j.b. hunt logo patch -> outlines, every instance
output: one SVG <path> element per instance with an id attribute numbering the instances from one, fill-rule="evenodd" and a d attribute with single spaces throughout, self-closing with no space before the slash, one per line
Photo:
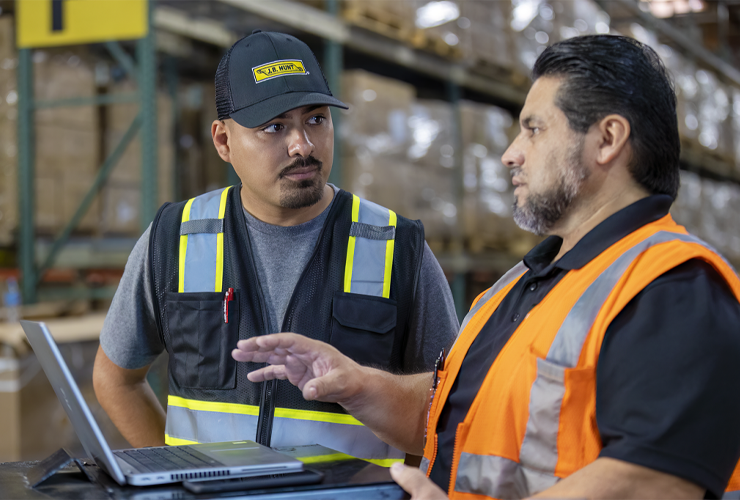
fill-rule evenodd
<path id="1" fill-rule="evenodd" d="M 281 60 L 279 61 L 275 61 L 259 66 L 252 68 L 256 84 L 264 81 L 278 77 L 289 75 L 304 75 L 308 74 L 301 60 Z"/>

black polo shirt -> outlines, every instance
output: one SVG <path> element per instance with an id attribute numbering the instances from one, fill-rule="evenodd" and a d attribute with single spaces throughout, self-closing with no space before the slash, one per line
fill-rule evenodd
<path id="1" fill-rule="evenodd" d="M 596 418 L 603 445 L 600 455 L 644 466 L 684 478 L 706 488 L 708 497 L 720 498 L 740 455 L 740 305 L 721 276 L 705 261 L 690 260 L 659 277 L 638 294 L 608 326 L 597 366 Z M 438 426 L 438 453 L 429 477 L 445 491 L 449 488 L 452 456 L 457 425 L 463 421 L 495 358 L 529 311 L 540 302 L 569 271 L 583 267 L 611 245 L 637 229 L 666 215 L 673 201 L 669 196 L 657 195 L 642 199 L 607 218 L 585 236 L 559 260 L 554 262 L 563 241 L 560 237 L 550 236 L 523 257 L 528 270 L 506 296 L 471 346 L 441 414 Z"/>

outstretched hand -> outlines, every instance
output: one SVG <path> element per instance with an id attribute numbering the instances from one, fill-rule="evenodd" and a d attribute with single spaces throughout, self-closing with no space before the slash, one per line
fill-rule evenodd
<path id="1" fill-rule="evenodd" d="M 310 339 L 294 333 L 278 333 L 239 341 L 236 348 L 232 352 L 232 356 L 235 360 L 269 364 L 269 366 L 256 370 L 248 374 L 248 379 L 254 383 L 273 379 L 287 379 L 301 390 L 305 399 L 339 403 L 353 396 L 360 389 L 354 381 L 358 380 L 359 365 L 330 345 L 320 341 Z"/>

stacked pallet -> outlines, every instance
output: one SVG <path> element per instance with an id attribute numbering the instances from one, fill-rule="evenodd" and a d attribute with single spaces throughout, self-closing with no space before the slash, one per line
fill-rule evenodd
<path id="1" fill-rule="evenodd" d="M 740 156 L 735 152 L 740 150 L 740 125 L 736 125 L 740 111 L 740 89 L 734 88 L 723 82 L 713 72 L 703 69 L 682 54 L 659 42 L 656 34 L 633 22 L 628 26 L 620 26 L 624 33 L 650 45 L 659 54 L 670 73 L 674 82 L 677 96 L 677 115 L 679 132 L 685 153 L 713 158 L 723 165 L 740 165 Z M 739 168 L 735 172 L 727 171 L 717 173 L 738 178 Z"/>
<path id="2" fill-rule="evenodd" d="M 15 68 L 17 64 L 17 60 L 15 56 L 13 18 L 9 16 L 0 16 L 0 247 L 10 244 L 14 237 L 13 233 L 17 226 L 18 221 L 17 178 L 17 141 L 16 137 L 17 125 L 17 80 Z"/>
<path id="3" fill-rule="evenodd" d="M 703 239 L 736 264 L 740 262 L 740 221 L 737 216 L 740 211 L 740 185 L 703 178 L 694 173 L 681 171 L 681 187 L 678 197 L 671 210 L 673 218 L 679 223 L 683 225 L 692 233 Z"/>
<path id="4" fill-rule="evenodd" d="M 140 231 L 142 164 L 141 137 L 137 134 L 113 169 L 103 189 L 103 205 L 101 213 L 100 228 L 104 235 L 133 235 Z M 173 199 L 174 138 L 171 99 L 165 94 L 160 92 L 157 97 L 157 130 L 158 200 L 160 204 Z M 123 103 L 106 106 L 104 133 L 104 148 L 106 158 L 113 152 L 140 111 L 139 103 Z M 136 86 L 127 80 L 111 83 L 109 90 L 109 94 L 130 94 L 136 91 Z"/>
<path id="5" fill-rule="evenodd" d="M 89 54 L 84 47 L 36 50 L 33 56 L 34 100 L 42 106 L 34 112 L 34 146 L 35 226 L 37 233 L 50 236 L 59 232 L 69 222 L 92 185 L 104 160 L 112 151 L 138 112 L 138 103 L 104 106 L 44 107 L 44 102 L 78 98 L 91 98 L 102 93 L 132 93 L 136 88 L 127 82 L 109 83 L 96 81 L 96 66 L 99 73 L 101 60 Z M 0 246 L 12 245 L 17 235 L 18 219 L 17 67 L 18 61 L 13 38 L 13 17 L 0 16 Z M 135 236 L 140 232 L 141 160 L 140 138 L 136 137 L 74 230 L 77 235 L 114 235 Z M 170 98 L 160 93 L 158 100 L 158 143 L 159 203 L 171 200 L 174 158 L 173 122 Z"/>
<path id="6" fill-rule="evenodd" d="M 521 253 L 529 249 L 535 240 L 528 234 L 516 227 L 511 218 L 512 190 L 508 170 L 499 160 L 511 140 L 514 128 L 511 114 L 499 108 L 465 101 L 460 105 L 461 138 L 456 137 L 453 124 L 458 120 L 449 102 L 415 99 L 414 88 L 406 84 L 362 71 L 348 71 L 343 76 L 342 99 L 351 106 L 342 121 L 341 138 L 345 154 L 342 165 L 343 187 L 361 196 L 388 207 L 407 217 L 421 220 L 424 224 L 427 238 L 435 249 L 450 248 L 450 244 L 465 242 L 469 251 L 476 252 L 491 249 Z"/>

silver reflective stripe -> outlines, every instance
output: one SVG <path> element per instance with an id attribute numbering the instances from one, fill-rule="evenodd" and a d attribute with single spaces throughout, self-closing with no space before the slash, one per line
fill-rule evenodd
<path id="1" fill-rule="evenodd" d="M 425 475 L 426 473 L 427 475 L 430 464 L 430 460 L 425 457 L 422 457 L 419 468 Z"/>
<path id="2" fill-rule="evenodd" d="M 189 220 L 181 223 L 180 230 L 180 235 L 202 233 L 209 233 L 214 234 L 223 232 L 223 219 L 198 219 L 194 220 Z"/>
<path id="3" fill-rule="evenodd" d="M 215 287 L 217 252 L 217 234 L 209 233 L 188 234 L 184 273 L 184 292 L 213 292 Z M 195 198 L 191 207 L 189 221 L 201 219 L 219 219 L 220 198 L 223 190 L 216 190 Z"/>
<path id="4" fill-rule="evenodd" d="M 528 270 L 527 266 L 521 261 L 502 276 L 477 302 L 466 315 L 462 323 L 455 343 L 472 318 L 480 309 L 486 303 L 494 296 L 504 288 Z"/>
<path id="5" fill-rule="evenodd" d="M 298 446 L 318 444 L 355 457 L 369 459 L 404 458 L 404 453 L 384 443 L 366 427 L 361 425 L 352 425 L 297 419 L 274 417 L 271 446 Z M 169 406 L 167 410 L 166 433 L 169 437 L 200 443 L 255 439 L 258 416 L 251 415 L 194 410 L 177 406 Z"/>
<path id="6" fill-rule="evenodd" d="M 583 346 L 595 319 L 618 282 L 634 260 L 649 248 L 659 244 L 677 240 L 705 245 L 701 240 L 692 236 L 669 232 L 658 232 L 635 245 L 620 256 L 590 284 L 569 312 L 559 329 L 545 359 L 537 359 L 537 377 L 531 389 L 529 408 L 529 416 L 519 458 L 522 465 L 541 471 L 546 474 L 554 474 L 558 459 L 557 443 L 560 414 L 565 391 L 564 378 L 565 369 L 577 366 Z M 527 494 L 534 494 L 538 491 L 531 491 Z"/>
<path id="7" fill-rule="evenodd" d="M 477 494 L 499 499 L 517 499 L 526 497 L 535 492 L 549 488 L 557 482 L 558 478 L 532 470 L 522 466 L 516 462 L 499 456 L 476 455 L 463 452 L 460 458 L 454 491 L 464 493 Z"/>
<path id="8" fill-rule="evenodd" d="M 366 224 L 359 222 L 352 222 L 350 229 L 350 236 L 360 237 L 370 239 L 387 241 L 395 238 L 395 232 L 396 228 L 393 226 L 377 226 Z"/>
<path id="9" fill-rule="evenodd" d="M 381 297 L 383 293 L 386 265 L 386 256 L 387 240 L 373 239 L 362 237 L 356 237 L 354 251 L 351 285 L 350 292 Z M 360 199 L 359 213 L 357 222 L 382 229 L 389 225 L 390 211 L 387 209 L 367 200 Z"/>
<path id="10" fill-rule="evenodd" d="M 722 500 L 740 500 L 740 491 L 736 490 L 737 491 L 729 491 L 725 492 L 722 496 Z"/>

